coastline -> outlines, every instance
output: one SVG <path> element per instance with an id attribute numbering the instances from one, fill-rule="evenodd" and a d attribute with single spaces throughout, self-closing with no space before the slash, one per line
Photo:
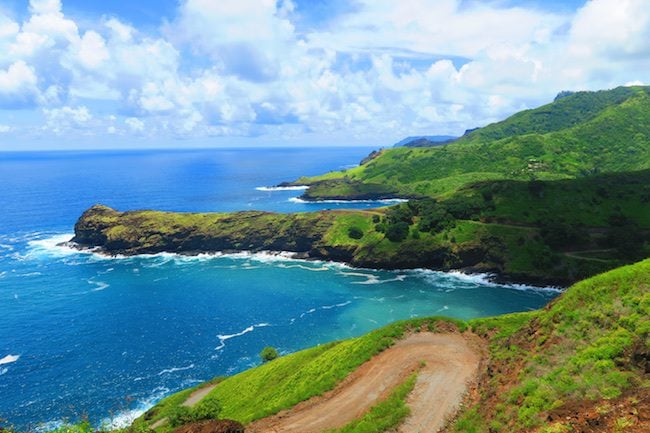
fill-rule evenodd
<path id="1" fill-rule="evenodd" d="M 473 267 L 440 269 L 416 267 L 370 267 L 356 266 L 348 261 L 339 261 L 311 255 L 307 252 L 298 252 L 282 250 L 239 250 L 233 249 L 217 251 L 204 251 L 200 250 L 176 252 L 164 251 L 156 253 L 142 253 L 116 252 L 108 251 L 101 247 L 88 247 L 70 240 L 56 244 L 57 247 L 65 247 L 83 253 L 93 254 L 108 259 L 126 259 L 136 257 L 150 258 L 165 255 L 171 255 L 182 257 L 229 258 L 240 258 L 244 259 L 257 258 L 267 262 L 278 261 L 292 261 L 314 263 L 335 266 L 353 270 L 374 272 L 379 271 L 395 272 L 399 271 L 412 272 L 434 272 L 460 276 L 479 280 L 485 284 L 489 284 L 520 287 L 525 289 L 550 291 L 558 293 L 562 293 L 569 286 L 555 282 L 550 278 L 534 278 L 523 276 L 516 276 L 495 272 L 486 272 Z"/>

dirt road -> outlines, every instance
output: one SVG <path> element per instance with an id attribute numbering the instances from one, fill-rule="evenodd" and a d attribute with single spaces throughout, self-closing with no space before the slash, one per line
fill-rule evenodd
<path id="1" fill-rule="evenodd" d="M 408 400 L 412 413 L 400 429 L 400 433 L 435 432 L 443 426 L 446 418 L 454 413 L 463 397 L 468 385 L 476 376 L 481 358 L 480 351 L 462 335 L 454 334 L 417 333 L 404 339 L 360 367 L 333 390 L 320 397 L 315 397 L 299 404 L 291 409 L 253 423 L 246 428 L 247 433 L 314 433 L 340 427 L 359 417 L 377 402 L 387 396 L 393 388 L 401 383 L 413 372 L 419 370 L 417 383 Z"/>

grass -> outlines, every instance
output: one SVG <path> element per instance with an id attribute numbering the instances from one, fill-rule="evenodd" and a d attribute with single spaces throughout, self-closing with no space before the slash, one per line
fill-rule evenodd
<path id="1" fill-rule="evenodd" d="M 417 375 L 413 374 L 403 383 L 397 386 L 386 399 L 375 405 L 364 415 L 360 418 L 339 429 L 331 430 L 327 433 L 380 433 L 392 431 L 402 423 L 410 413 L 410 409 L 406 404 L 406 398 L 415 386 Z"/>
<path id="2" fill-rule="evenodd" d="M 576 283 L 544 310 L 528 313 L 521 313 L 470 321 L 471 329 L 490 340 L 490 351 L 493 362 L 493 376 L 485 385 L 480 402 L 462 415 L 455 428 L 457 432 L 473 431 L 480 432 L 518 431 L 542 426 L 546 414 L 571 402 L 608 400 L 618 398 L 625 390 L 650 386 L 643 378 L 643 369 L 633 361 L 635 354 L 650 349 L 650 259 Z"/>
<path id="3" fill-rule="evenodd" d="M 439 321 L 451 322 L 460 330 L 467 329 L 464 322 L 451 319 L 433 317 L 429 318 L 398 322 L 377 330 L 358 338 L 330 343 L 278 358 L 258 367 L 225 379 L 203 399 L 202 404 L 214 400 L 222 406 L 220 417 L 247 423 L 277 413 L 311 397 L 320 395 L 332 389 L 342 380 L 358 367 L 405 336 L 410 330 L 421 329 L 435 330 Z M 136 425 L 152 425 L 158 420 L 169 416 L 193 391 L 187 390 L 179 394 L 175 394 L 165 399 L 136 421 Z M 160 432 L 166 432 L 171 428 L 166 425 L 156 429 Z"/>
<path id="4" fill-rule="evenodd" d="M 309 213 L 281 214 L 266 212 L 239 212 L 227 214 L 201 214 L 142 211 L 120 213 L 106 207 L 96 206 L 87 211 L 76 226 L 76 239 L 87 245 L 101 245 L 111 253 L 202 252 L 233 250 L 265 250 L 309 253 L 314 258 L 347 262 L 355 266 L 378 268 L 415 268 L 424 267 L 444 270 L 467 267 L 498 273 L 513 280 L 543 284 L 565 285 L 650 255 L 650 170 L 631 173 L 619 173 L 556 181 L 526 181 L 502 180 L 483 182 L 467 186 L 438 202 L 438 206 L 447 209 L 449 223 L 431 232 L 420 232 L 417 227 L 421 216 L 412 218 L 407 239 L 393 243 L 378 227 L 377 221 L 384 218 L 387 208 L 370 211 L 325 211 Z"/>
<path id="5" fill-rule="evenodd" d="M 598 92 L 580 92 L 536 109 L 518 113 L 505 120 L 477 130 L 445 146 L 425 148 L 398 148 L 384 150 L 380 156 L 361 166 L 348 170 L 310 178 L 299 179 L 298 183 L 315 185 L 314 190 L 307 193 L 312 197 L 326 198 L 330 196 L 340 197 L 343 189 L 356 196 L 369 185 L 381 185 L 386 190 L 392 189 L 403 195 L 416 194 L 442 198 L 472 183 L 503 179 L 526 180 L 532 179 L 549 180 L 580 177 L 601 173 L 644 170 L 650 168 L 650 125 L 646 120 L 650 114 L 650 92 L 648 87 L 622 87 L 613 90 Z"/>

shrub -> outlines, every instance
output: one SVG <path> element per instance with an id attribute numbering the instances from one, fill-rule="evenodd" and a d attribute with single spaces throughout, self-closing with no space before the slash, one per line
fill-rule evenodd
<path id="1" fill-rule="evenodd" d="M 386 217 L 390 225 L 391 224 L 395 224 L 399 222 L 403 222 L 409 225 L 412 223 L 413 216 L 413 212 L 411 208 L 407 205 L 398 205 L 390 208 L 386 213 Z"/>
<path id="2" fill-rule="evenodd" d="M 194 420 L 192 412 L 190 408 L 186 406 L 178 405 L 169 413 L 168 418 L 169 422 L 172 427 L 177 427 L 191 422 Z"/>
<path id="3" fill-rule="evenodd" d="M 359 228 L 355 226 L 348 228 L 348 236 L 353 239 L 361 239 L 364 235 L 363 231 Z"/>
<path id="4" fill-rule="evenodd" d="M 400 242 L 404 240 L 408 237 L 409 231 L 409 224 L 405 222 L 401 221 L 394 224 L 388 225 L 385 235 L 390 241 L 395 242 Z"/>
<path id="5" fill-rule="evenodd" d="M 260 357 L 262 358 L 263 362 L 268 362 L 273 360 L 277 358 L 278 357 L 278 353 L 276 349 L 272 347 L 268 346 L 263 349 L 260 353 Z"/>
<path id="6" fill-rule="evenodd" d="M 193 417 L 195 421 L 214 419 L 217 419 L 219 416 L 222 408 L 220 402 L 216 399 L 204 399 L 199 402 L 193 410 Z"/>

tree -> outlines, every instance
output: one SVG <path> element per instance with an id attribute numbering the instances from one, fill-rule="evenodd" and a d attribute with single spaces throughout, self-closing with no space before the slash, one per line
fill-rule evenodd
<path id="1" fill-rule="evenodd" d="M 348 228 L 348 236 L 353 239 L 361 239 L 364 235 L 362 230 L 359 228 L 355 226 Z"/>
<path id="2" fill-rule="evenodd" d="M 385 235 L 390 241 L 395 242 L 400 242 L 404 240 L 408 237 L 409 231 L 409 224 L 403 221 L 398 222 L 393 224 L 388 225 Z"/>
<path id="3" fill-rule="evenodd" d="M 273 347 L 268 346 L 263 349 L 260 353 L 260 357 L 262 358 L 263 362 L 267 362 L 271 361 L 275 359 L 279 356 L 277 350 Z"/>

